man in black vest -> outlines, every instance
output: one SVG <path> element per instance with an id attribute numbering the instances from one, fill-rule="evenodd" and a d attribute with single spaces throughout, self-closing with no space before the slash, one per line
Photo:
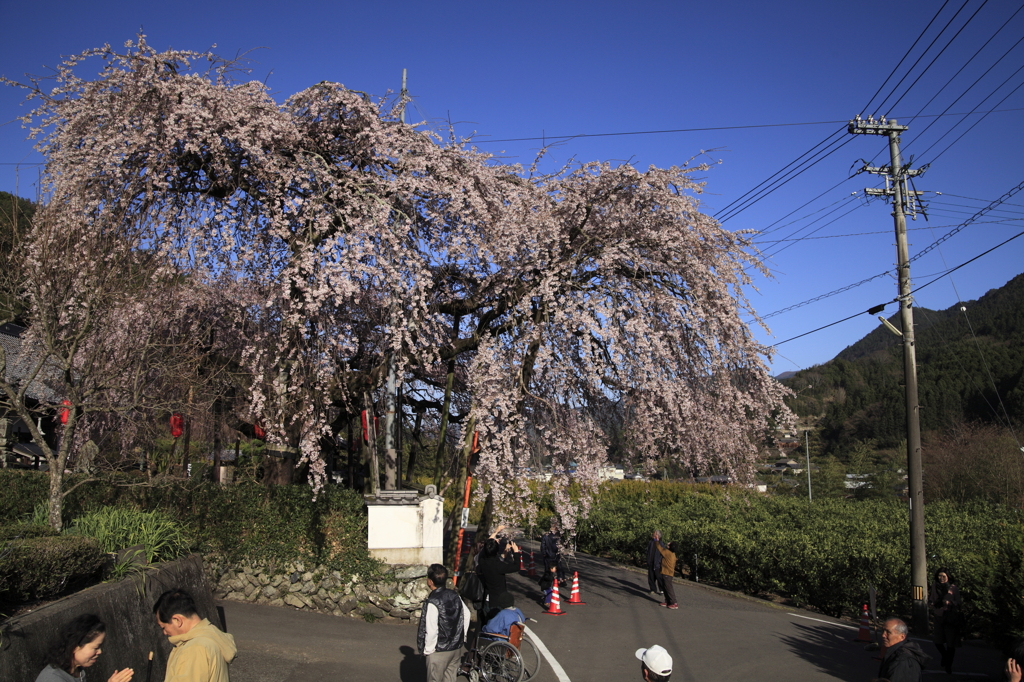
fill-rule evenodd
<path id="1" fill-rule="evenodd" d="M 442 564 L 433 564 L 428 567 L 427 584 L 431 591 L 422 607 L 417 640 L 419 649 L 427 658 L 427 682 L 455 682 L 461 653 L 467 635 L 470 619 L 470 612 L 456 591 L 446 588 L 448 576 L 448 570 Z"/>

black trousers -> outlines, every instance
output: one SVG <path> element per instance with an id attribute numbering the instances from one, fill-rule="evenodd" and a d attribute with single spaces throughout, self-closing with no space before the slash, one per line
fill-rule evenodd
<path id="1" fill-rule="evenodd" d="M 941 656 L 941 665 L 944 667 L 951 667 L 956 653 L 956 648 L 959 638 L 959 628 L 956 623 L 947 623 L 944 618 L 938 617 L 935 621 L 932 637 L 933 641 Z"/>
<path id="2" fill-rule="evenodd" d="M 675 605 L 677 602 L 673 582 L 673 576 L 667 575 L 662 575 L 661 577 L 664 588 L 665 600 L 667 605 Z"/>
<path id="3" fill-rule="evenodd" d="M 662 593 L 664 590 L 662 578 L 660 571 L 660 566 L 656 569 L 649 566 L 648 569 L 648 573 L 649 591 L 653 592 Z"/>

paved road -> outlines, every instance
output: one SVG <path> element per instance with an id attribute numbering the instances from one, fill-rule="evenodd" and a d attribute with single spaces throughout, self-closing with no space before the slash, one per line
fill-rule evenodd
<path id="1" fill-rule="evenodd" d="M 864 682 L 873 678 L 879 663 L 859 644 L 852 642 L 857 630 L 812 613 L 783 609 L 689 583 L 676 585 L 681 609 L 670 612 L 647 595 L 646 576 L 582 555 L 577 563 L 585 605 L 562 605 L 568 615 L 555 617 L 544 614 L 535 582 L 521 576 L 510 579 L 510 588 L 526 615 L 536 620 L 527 624 L 558 662 L 564 674 L 560 678 L 546 660 L 535 682 L 580 682 L 639 680 L 639 663 L 632 655 L 637 648 L 659 643 L 675 658 L 673 682 L 832 680 Z M 234 682 L 293 682 L 391 680 L 425 682 L 424 660 L 415 654 L 415 626 L 395 623 L 367 623 L 353 619 L 298 612 L 287 608 L 224 602 L 228 626 L 239 646 L 239 655 L 230 672 Z M 966 645 L 958 651 L 957 680 L 1001 680 L 999 655 L 987 647 Z M 952 680 L 937 669 L 926 673 L 925 682 Z M 935 654 L 931 643 L 921 643 L 928 654 Z"/>

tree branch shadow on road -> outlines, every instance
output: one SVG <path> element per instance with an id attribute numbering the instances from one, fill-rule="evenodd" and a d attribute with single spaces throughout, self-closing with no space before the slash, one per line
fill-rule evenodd
<path id="1" fill-rule="evenodd" d="M 421 656 L 410 646 L 400 646 L 399 651 L 404 656 L 400 664 L 399 672 L 401 682 L 427 682 L 425 658 Z"/>
<path id="2" fill-rule="evenodd" d="M 864 650 L 865 643 L 853 642 L 854 633 L 844 628 L 821 626 L 810 626 L 794 623 L 794 627 L 799 631 L 799 635 L 780 636 L 779 641 L 790 649 L 794 655 L 811 663 L 820 670 L 838 679 L 853 682 L 862 682 L 875 676 L 880 662 L 872 659 L 879 653 Z"/>
<path id="3" fill-rule="evenodd" d="M 605 594 L 625 594 L 653 599 L 646 590 L 637 585 L 635 581 L 615 576 L 592 574 L 580 574 L 580 593 L 584 600 L 592 594 L 591 589 L 600 587 L 605 589 L 596 591 Z M 542 603 L 542 593 L 536 578 L 525 577 L 519 574 L 520 580 L 509 581 L 509 591 L 515 593 L 518 605 L 521 598 L 533 602 Z M 571 587 L 571 580 L 568 585 L 560 585 L 560 591 L 564 602 Z M 533 588 L 530 589 L 524 585 L 524 581 Z M 607 599 L 603 596 L 599 599 Z M 653 601 L 660 601 L 660 598 Z"/>

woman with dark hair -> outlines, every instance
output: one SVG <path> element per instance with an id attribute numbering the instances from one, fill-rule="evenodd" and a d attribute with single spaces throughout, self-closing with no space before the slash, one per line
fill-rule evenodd
<path id="1" fill-rule="evenodd" d="M 102 651 L 101 647 L 105 638 L 105 625 L 95 614 L 83 614 L 62 627 L 47 656 L 46 665 L 36 678 L 36 682 L 85 682 L 86 677 L 85 670 L 95 663 Z M 115 670 L 107 682 L 127 682 L 133 677 L 133 669 L 127 668 L 119 671 Z"/>
<path id="2" fill-rule="evenodd" d="M 520 561 L 519 548 L 515 542 L 509 541 L 504 548 L 498 539 L 498 535 L 505 526 L 499 526 L 497 530 L 484 542 L 482 555 L 477 568 L 478 575 L 485 588 L 486 599 L 492 603 L 497 595 L 507 592 L 507 583 L 506 574 L 518 572 Z M 506 549 L 512 552 L 507 560 L 502 553 Z M 484 611 L 490 610 L 485 606 Z"/>
<path id="3" fill-rule="evenodd" d="M 928 599 L 935 615 L 934 621 L 933 640 L 941 656 L 941 663 L 947 674 L 952 674 L 952 664 L 958 642 L 960 638 L 963 621 L 959 588 L 954 584 L 952 574 L 945 568 L 937 570 Z"/>

